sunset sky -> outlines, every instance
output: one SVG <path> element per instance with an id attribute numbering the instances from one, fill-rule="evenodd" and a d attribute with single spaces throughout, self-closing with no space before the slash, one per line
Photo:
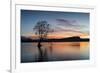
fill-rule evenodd
<path id="1" fill-rule="evenodd" d="M 21 10 L 21 35 L 24 36 L 32 37 L 36 37 L 36 35 L 34 33 L 33 28 L 36 24 L 38 21 L 47 21 L 51 26 L 51 28 L 55 31 L 51 33 L 49 33 L 48 37 L 51 38 L 62 38 L 76 36 L 80 36 L 82 38 L 89 38 L 89 13 L 84 13 L 80 12 L 82 13 L 76 12 L 62 12 L 46 11 L 42 11 L 26 10 Z"/>

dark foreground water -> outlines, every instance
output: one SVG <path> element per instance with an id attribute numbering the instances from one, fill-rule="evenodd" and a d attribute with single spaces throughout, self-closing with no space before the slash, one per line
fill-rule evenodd
<path id="1" fill-rule="evenodd" d="M 38 50 L 37 43 L 21 43 L 21 63 L 37 62 L 41 62 L 54 61 L 60 61 L 75 60 L 85 60 L 89 59 L 89 42 L 51 42 L 47 43 L 42 43 L 42 49 L 41 47 L 43 55 L 42 58 L 44 60 L 39 60 L 41 56 L 40 55 L 39 48 Z"/>

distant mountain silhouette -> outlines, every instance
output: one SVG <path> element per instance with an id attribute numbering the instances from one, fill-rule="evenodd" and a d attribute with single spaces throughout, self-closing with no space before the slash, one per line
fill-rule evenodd
<path id="1" fill-rule="evenodd" d="M 89 38 L 81 38 L 78 36 L 75 36 L 71 37 L 58 39 L 53 38 L 55 39 L 43 39 L 42 42 L 85 42 L 89 41 Z M 21 36 L 21 42 L 38 42 L 40 40 L 38 39 L 32 39 L 27 37 Z"/>
<path id="2" fill-rule="evenodd" d="M 33 42 L 33 40 L 32 39 L 27 37 L 21 36 L 21 42 Z"/>

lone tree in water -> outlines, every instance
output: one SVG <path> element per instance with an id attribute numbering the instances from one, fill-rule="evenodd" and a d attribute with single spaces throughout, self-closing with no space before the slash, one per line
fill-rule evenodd
<path id="1" fill-rule="evenodd" d="M 53 32 L 53 30 L 51 28 L 50 24 L 47 23 L 47 21 L 41 21 L 37 22 L 38 23 L 34 26 L 33 30 L 38 37 L 39 41 L 38 40 L 38 45 L 37 46 L 39 50 L 40 55 L 39 59 L 40 58 L 39 60 L 42 61 L 44 56 L 42 50 L 41 46 L 43 46 L 41 44 L 42 40 L 47 38 L 48 33 Z"/>
<path id="2" fill-rule="evenodd" d="M 47 23 L 47 21 L 38 21 L 40 22 L 36 22 L 38 23 L 34 26 L 33 31 L 35 31 L 35 33 L 38 37 L 41 41 L 42 40 L 46 38 L 49 32 L 51 32 L 50 24 Z"/>

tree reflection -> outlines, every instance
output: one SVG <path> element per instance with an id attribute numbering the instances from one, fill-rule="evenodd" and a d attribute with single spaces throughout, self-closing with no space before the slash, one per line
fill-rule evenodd
<path id="1" fill-rule="evenodd" d="M 51 28 L 50 24 L 47 23 L 47 21 L 38 21 L 36 25 L 34 26 L 33 30 L 38 37 L 39 41 L 38 39 L 38 45 L 37 45 L 39 52 L 39 57 L 38 61 L 42 61 L 47 60 L 47 53 L 46 48 L 44 51 L 42 48 L 43 45 L 41 44 L 44 39 L 46 39 L 49 32 L 53 32 L 53 30 Z"/>

